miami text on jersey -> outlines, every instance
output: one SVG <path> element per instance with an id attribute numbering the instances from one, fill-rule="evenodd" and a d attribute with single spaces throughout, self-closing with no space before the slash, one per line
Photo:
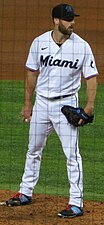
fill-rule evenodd
<path id="1" fill-rule="evenodd" d="M 77 69 L 78 68 L 78 64 L 79 60 L 77 59 L 76 58 L 75 62 L 66 60 L 57 59 L 53 60 L 53 56 L 49 55 L 44 58 L 43 59 L 43 55 L 40 56 L 40 62 L 42 67 L 43 65 L 46 66 L 48 65 L 51 66 L 66 67 Z"/>

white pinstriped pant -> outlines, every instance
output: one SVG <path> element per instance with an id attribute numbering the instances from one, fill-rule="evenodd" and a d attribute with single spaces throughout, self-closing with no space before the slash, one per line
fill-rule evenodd
<path id="1" fill-rule="evenodd" d="M 46 143 L 47 138 L 53 128 L 55 130 L 61 142 L 63 150 L 67 160 L 67 168 L 68 178 L 70 186 L 69 193 L 69 204 L 75 205 L 83 208 L 83 179 L 82 164 L 82 160 L 79 152 L 78 143 L 78 129 L 70 125 L 61 111 L 61 107 L 64 105 L 71 105 L 76 107 L 78 103 L 78 99 L 77 95 L 70 96 L 62 99 L 54 100 L 50 100 L 44 97 L 37 95 L 34 107 L 30 124 L 29 139 L 29 143 L 26 158 L 25 168 L 21 183 L 19 192 L 28 195 L 26 196 L 31 196 L 39 178 L 39 174 L 42 154 L 43 149 Z"/>

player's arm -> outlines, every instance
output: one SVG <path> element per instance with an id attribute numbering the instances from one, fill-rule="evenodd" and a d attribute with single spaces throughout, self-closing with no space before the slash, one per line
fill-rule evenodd
<path id="1" fill-rule="evenodd" d="M 27 119 L 29 122 L 31 117 L 32 111 L 32 99 L 36 85 L 38 76 L 39 75 L 39 71 L 38 70 L 36 71 L 27 70 L 27 74 L 25 84 L 25 92 L 24 105 L 22 109 L 21 113 L 23 117 L 23 120 Z"/>
<path id="2" fill-rule="evenodd" d="M 97 84 L 97 80 L 96 76 L 94 76 L 86 80 L 87 90 L 87 101 L 86 105 L 84 109 L 87 114 L 92 115 L 93 114 L 94 106 L 95 99 L 96 95 Z"/>
<path id="3" fill-rule="evenodd" d="M 88 115 L 92 115 L 93 114 L 94 106 L 95 98 L 96 96 L 97 82 L 96 76 L 94 76 L 88 79 L 86 79 L 87 91 L 87 99 L 86 104 L 84 110 Z M 79 124 L 79 125 L 83 123 L 82 119 L 80 119 Z"/>

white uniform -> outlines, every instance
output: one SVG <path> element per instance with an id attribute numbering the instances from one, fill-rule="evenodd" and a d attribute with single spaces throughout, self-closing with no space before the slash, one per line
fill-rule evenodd
<path id="1" fill-rule="evenodd" d="M 62 146 L 64 152 L 67 160 L 67 167 L 68 177 L 70 188 L 69 204 L 75 205 L 83 208 L 83 183 L 82 160 L 79 152 L 78 143 L 78 129 L 74 127 L 67 123 L 65 116 L 61 112 L 61 107 L 66 104 L 67 105 L 78 106 L 78 92 L 80 88 L 81 84 L 81 79 L 82 73 L 85 78 L 89 78 L 98 74 L 93 54 L 90 47 L 88 43 L 74 33 L 59 47 L 52 38 L 52 30 L 41 35 L 34 40 L 31 45 L 27 61 L 26 63 L 26 67 L 34 71 L 39 69 L 40 73 L 37 81 L 36 92 L 36 98 L 31 120 L 30 124 L 29 141 L 28 150 L 26 160 L 25 169 L 20 186 L 20 192 L 28 196 L 32 196 L 33 190 L 38 180 L 39 176 L 40 167 L 42 152 L 49 134 L 52 131 L 53 127 L 60 139 Z M 67 96 L 64 98 L 57 98 L 60 96 Z"/>

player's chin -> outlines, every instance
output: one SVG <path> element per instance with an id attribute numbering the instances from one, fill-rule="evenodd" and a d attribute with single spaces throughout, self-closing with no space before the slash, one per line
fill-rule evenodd
<path id="1" fill-rule="evenodd" d="M 68 35 L 71 35 L 73 31 L 73 29 L 68 29 L 67 31 Z"/>

